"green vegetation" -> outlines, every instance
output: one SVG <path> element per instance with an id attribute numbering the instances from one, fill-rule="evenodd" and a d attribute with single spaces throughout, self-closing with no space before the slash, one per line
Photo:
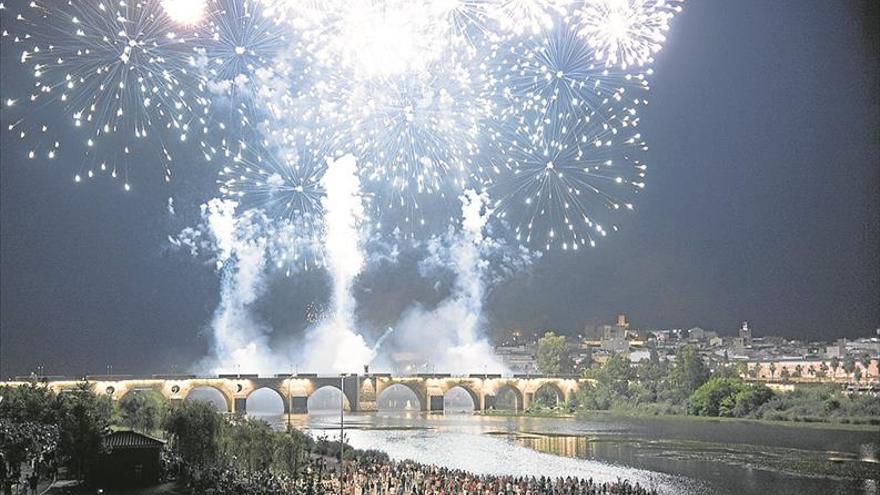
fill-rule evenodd
<path id="1" fill-rule="evenodd" d="M 130 429 L 168 438 L 170 450 L 165 455 L 170 459 L 177 459 L 190 470 L 201 472 L 218 468 L 229 468 L 246 472 L 262 472 L 294 477 L 308 465 L 308 459 L 314 455 L 338 458 L 340 444 L 322 439 L 316 440 L 297 430 L 282 432 L 275 431 L 264 421 L 250 420 L 217 412 L 209 402 L 184 402 L 171 408 L 156 391 L 137 391 L 126 394 L 119 403 L 114 405 L 108 396 L 98 396 L 92 393 L 89 384 L 84 382 L 76 390 L 57 394 L 39 383 L 16 387 L 0 387 L 0 462 L 4 462 L 3 477 L 14 482 L 21 479 L 22 466 L 32 462 L 38 462 L 44 471 L 52 467 L 66 467 L 69 478 L 88 480 L 104 451 L 104 438 L 114 429 Z M 346 446 L 345 456 L 375 457 L 383 455 L 375 452 L 356 452 Z"/>
<path id="2" fill-rule="evenodd" d="M 206 469 L 218 466 L 226 466 L 250 472 L 263 471 L 293 476 L 306 464 L 306 457 L 317 448 L 316 443 L 308 436 L 297 430 L 282 432 L 274 431 L 265 421 L 247 420 L 238 416 L 226 416 L 217 412 L 211 404 L 204 402 L 185 403 L 173 408 L 165 419 L 163 426 L 170 437 L 175 452 L 186 465 L 196 469 Z"/>
<path id="3" fill-rule="evenodd" d="M 161 427 L 164 420 L 169 411 L 169 405 L 162 395 L 154 390 L 136 390 L 126 394 L 118 403 L 118 422 L 129 429 L 147 434 L 156 434 Z"/>
<path id="4" fill-rule="evenodd" d="M 691 414 L 702 416 L 725 417 L 746 417 L 756 411 L 774 395 L 765 385 L 748 384 L 737 378 L 715 376 L 699 387 L 690 397 L 688 407 Z"/>
<path id="5" fill-rule="evenodd" d="M 538 371 L 543 374 L 551 376 L 556 376 L 568 374 L 572 371 L 573 365 L 571 357 L 566 348 L 566 340 L 564 336 L 558 336 L 552 332 L 548 332 L 538 340 L 538 349 L 536 358 Z"/>
<path id="6" fill-rule="evenodd" d="M 103 451 L 103 438 L 109 431 L 113 407 L 109 398 L 100 398 L 91 393 L 88 384 L 83 383 L 75 390 L 57 395 L 43 386 L 35 384 L 18 387 L 0 387 L 0 425 L 0 448 L 13 476 L 17 475 L 21 464 L 36 459 L 67 467 L 78 479 L 88 477 Z"/>
<path id="7" fill-rule="evenodd" d="M 660 361 L 653 349 L 648 360 L 633 365 L 624 355 L 614 355 L 602 366 L 585 370 L 584 377 L 594 379 L 595 386 L 583 387 L 568 404 L 568 410 L 583 415 L 596 411 L 610 411 L 614 413 L 633 415 L 686 415 L 782 421 L 848 423 L 857 424 L 880 424 L 880 400 L 869 395 L 845 394 L 840 387 L 832 385 L 799 388 L 791 392 L 774 392 L 762 384 L 748 383 L 741 378 L 746 371 L 739 365 L 725 366 L 711 373 L 694 348 L 684 347 L 672 363 Z"/>

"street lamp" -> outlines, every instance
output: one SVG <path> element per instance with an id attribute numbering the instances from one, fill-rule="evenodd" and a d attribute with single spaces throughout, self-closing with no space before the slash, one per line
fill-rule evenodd
<path id="1" fill-rule="evenodd" d="M 340 403 L 340 457 L 339 464 L 340 462 L 339 475 L 339 494 L 342 495 L 343 493 L 344 460 L 344 403 L 345 399 L 344 388 L 344 380 L 346 375 L 343 372 L 340 376 L 340 390 L 341 394 Z"/>
<path id="2" fill-rule="evenodd" d="M 294 375 L 293 369 L 293 365 L 291 363 L 290 370 L 290 374 L 288 380 L 288 390 L 287 403 L 288 407 L 287 416 L 287 425 L 288 433 L 292 432 L 291 431 L 291 420 L 292 408 L 291 385 L 292 379 Z"/>

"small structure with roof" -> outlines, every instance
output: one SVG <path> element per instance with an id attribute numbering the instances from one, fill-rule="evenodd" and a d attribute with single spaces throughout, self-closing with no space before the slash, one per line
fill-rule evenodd
<path id="1" fill-rule="evenodd" d="M 105 452 L 98 468 L 98 479 L 109 486 L 141 486 L 154 484 L 158 482 L 161 474 L 161 453 L 166 441 L 133 431 L 117 431 L 106 437 L 104 441 Z"/>

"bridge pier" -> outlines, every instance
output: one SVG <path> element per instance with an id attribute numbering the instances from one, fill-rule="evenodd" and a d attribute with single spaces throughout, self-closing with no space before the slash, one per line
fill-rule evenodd
<path id="1" fill-rule="evenodd" d="M 291 401 L 292 409 L 293 414 L 308 414 L 308 396 L 293 396 Z"/>

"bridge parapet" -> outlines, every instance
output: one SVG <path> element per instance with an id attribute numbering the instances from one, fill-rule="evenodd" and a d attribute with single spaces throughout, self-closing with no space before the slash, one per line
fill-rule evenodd
<path id="1" fill-rule="evenodd" d="M 44 385 L 58 393 L 75 389 L 85 383 L 93 393 L 107 396 L 118 402 L 128 393 L 138 390 L 155 390 L 170 402 L 184 401 L 195 389 L 210 388 L 218 391 L 223 397 L 227 411 L 231 413 L 246 413 L 247 398 L 257 390 L 269 389 L 277 393 L 282 400 L 285 413 L 307 413 L 309 399 L 319 388 L 330 387 L 342 391 L 352 411 L 378 411 L 379 397 L 389 388 L 399 384 L 416 394 L 421 411 L 442 412 L 444 399 L 451 389 L 460 388 L 469 394 L 476 410 L 495 409 L 497 395 L 510 390 L 516 398 L 515 409 L 520 410 L 528 408 L 539 391 L 548 387 L 556 393 L 558 402 L 568 400 L 582 386 L 593 381 L 574 377 L 517 376 L 509 377 L 492 374 L 475 374 L 456 376 L 441 374 L 398 376 L 383 373 L 343 376 L 322 376 L 302 373 L 297 374 L 280 374 L 270 377 L 247 374 L 222 375 L 211 377 L 200 377 L 193 375 L 155 375 L 144 377 L 105 375 L 90 376 L 85 380 L 53 378 L 35 382 Z M 0 386 L 20 386 L 34 382 L 24 380 L 0 382 Z"/>

